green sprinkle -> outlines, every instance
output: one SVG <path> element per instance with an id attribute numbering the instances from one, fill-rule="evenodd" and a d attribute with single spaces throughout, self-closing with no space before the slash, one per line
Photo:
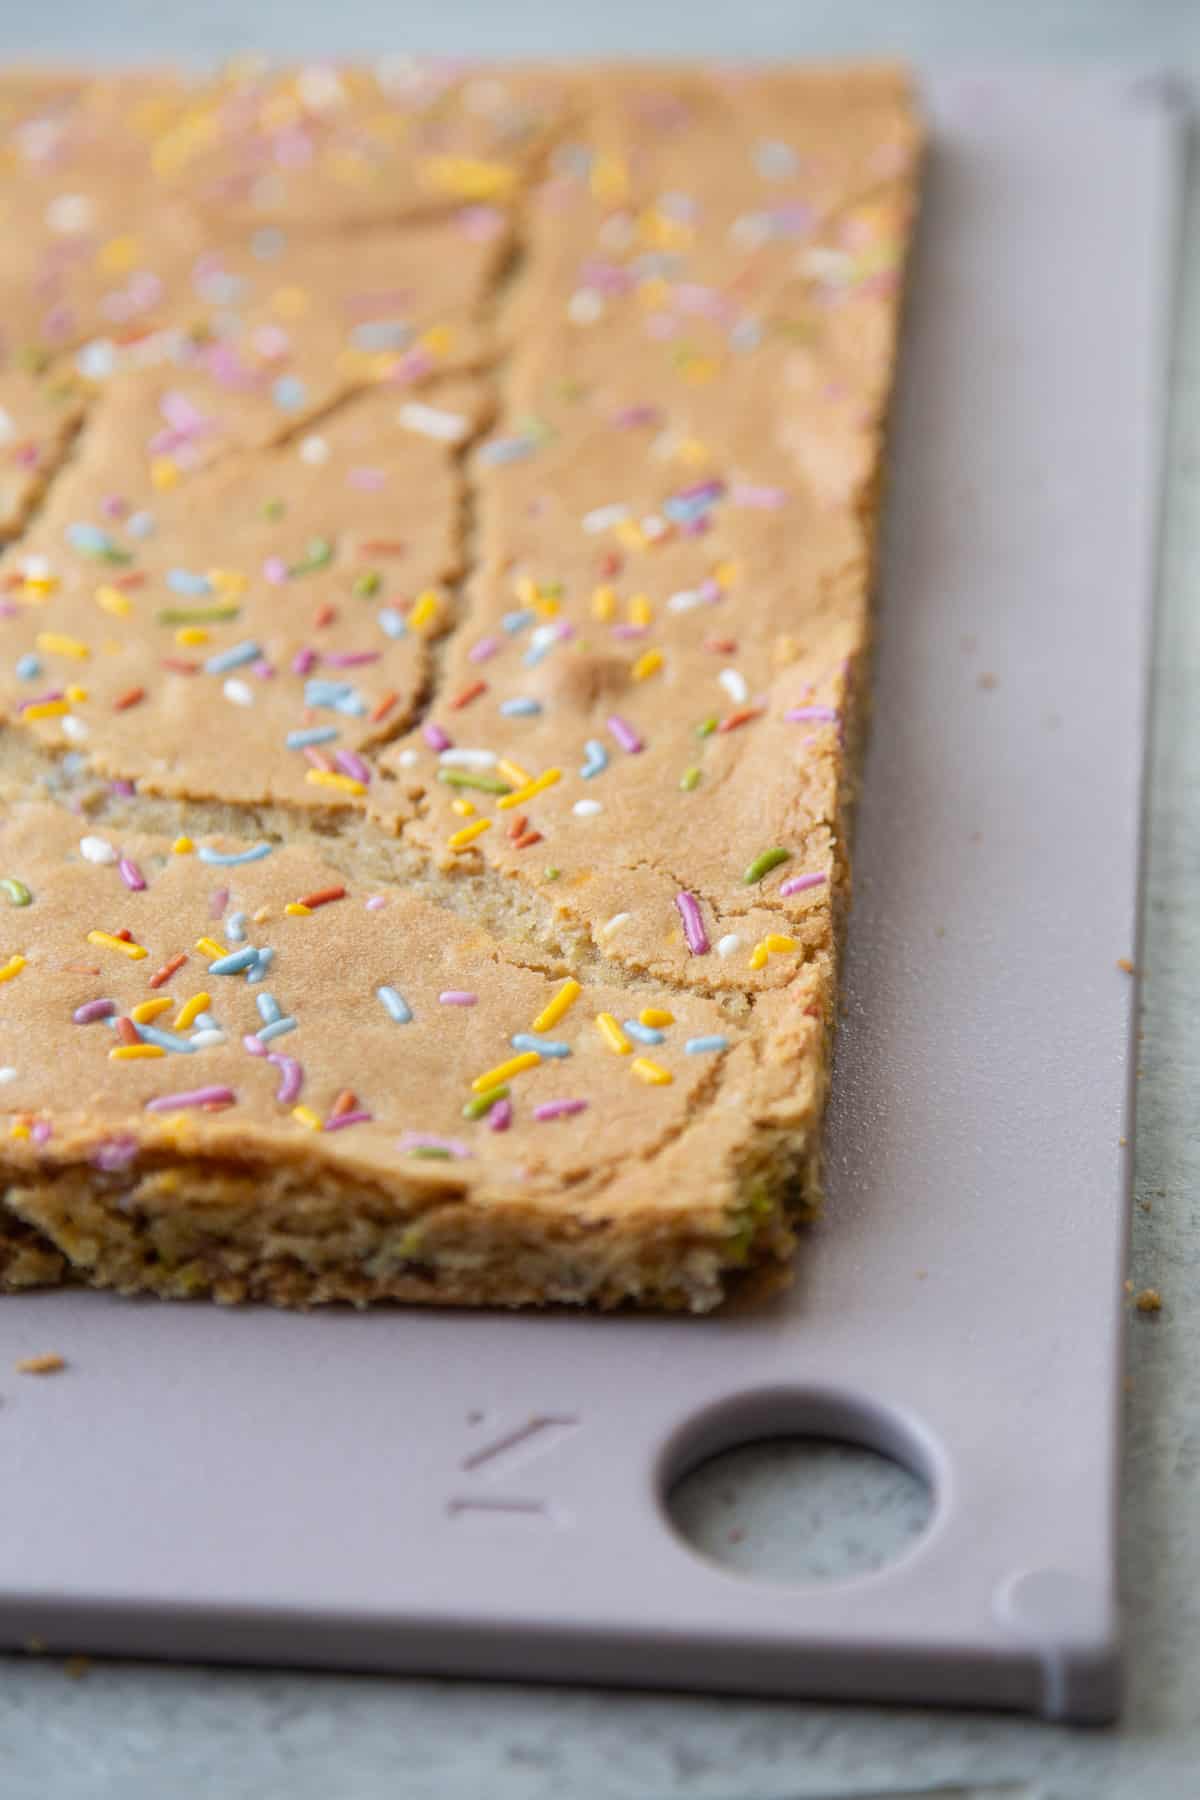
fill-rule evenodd
<path id="1" fill-rule="evenodd" d="M 378 570 L 369 570 L 360 574 L 355 578 L 352 590 L 355 596 L 363 598 L 371 598 L 379 592 L 382 584 L 382 578 Z"/>
<path id="2" fill-rule="evenodd" d="M 774 847 L 763 852 L 746 868 L 743 879 L 746 885 L 756 884 L 767 874 L 782 863 L 790 860 L 792 854 L 790 850 L 780 847 Z"/>
<path id="3" fill-rule="evenodd" d="M 462 1108 L 462 1116 L 469 1120 L 477 1120 L 485 1116 L 495 1104 L 509 1096 L 510 1090 L 507 1085 L 498 1085 L 471 1098 Z"/>
<path id="4" fill-rule="evenodd" d="M 236 619 L 240 614 L 240 607 L 234 604 L 226 604 L 207 607 L 187 608 L 162 608 L 155 614 L 158 624 L 179 626 L 194 624 L 224 622 Z"/>
<path id="5" fill-rule="evenodd" d="M 557 880 L 561 875 L 561 869 L 553 865 L 545 867 L 544 874 L 544 878 L 549 881 Z"/>
<path id="6" fill-rule="evenodd" d="M 334 547 L 330 540 L 323 538 L 312 538 L 306 547 L 303 558 L 289 569 L 289 574 L 296 575 L 315 572 L 328 566 L 334 555 Z"/>
<path id="7" fill-rule="evenodd" d="M 6 896 L 11 904 L 18 907 L 28 906 L 32 900 L 32 894 L 26 885 L 18 879 L 9 877 L 0 881 L 0 889 Z"/>
<path id="8" fill-rule="evenodd" d="M 695 728 L 697 737 L 704 739 L 711 735 L 717 730 L 718 720 L 716 715 L 710 715 Z"/>
<path id="9" fill-rule="evenodd" d="M 264 518 L 269 521 L 278 521 L 284 517 L 286 510 L 286 503 L 281 498 L 273 498 L 264 503 L 261 510 Z"/>
<path id="10" fill-rule="evenodd" d="M 417 1146 L 409 1150 L 409 1156 L 428 1160 L 450 1160 L 450 1152 L 446 1149 L 433 1146 Z"/>
<path id="11" fill-rule="evenodd" d="M 38 375 L 44 373 L 50 362 L 50 352 L 33 345 L 22 345 L 17 351 L 15 360 L 22 369 L 31 374 Z"/>
<path id="12" fill-rule="evenodd" d="M 702 770 L 697 766 L 691 766 L 684 771 L 679 784 L 681 790 L 688 792 L 694 791 L 702 779 Z"/>
<path id="13" fill-rule="evenodd" d="M 460 788 L 470 788 L 496 795 L 505 795 L 512 791 L 511 786 L 499 777 L 463 768 L 451 766 L 439 767 L 437 778 L 441 783 Z"/>

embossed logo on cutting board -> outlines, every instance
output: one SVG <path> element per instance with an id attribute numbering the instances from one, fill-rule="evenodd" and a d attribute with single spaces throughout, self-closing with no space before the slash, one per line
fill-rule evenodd
<path id="1" fill-rule="evenodd" d="M 543 1488 L 543 1472 L 538 1466 L 530 1479 L 528 1469 L 550 1458 L 579 1429 L 580 1419 L 571 1413 L 538 1413 L 508 1424 L 496 1416 L 477 1411 L 467 1414 L 467 1424 L 482 1435 L 463 1456 L 457 1467 L 465 1479 L 459 1491 L 444 1503 L 448 1517 L 457 1521 L 508 1520 L 562 1527 L 572 1523 L 568 1514 Z"/>

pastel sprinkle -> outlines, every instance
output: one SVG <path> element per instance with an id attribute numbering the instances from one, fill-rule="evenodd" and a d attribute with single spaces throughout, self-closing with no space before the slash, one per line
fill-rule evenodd
<path id="1" fill-rule="evenodd" d="M 609 715 L 606 721 L 608 728 L 619 746 L 629 754 L 639 754 L 644 748 L 644 742 L 631 725 L 619 715 Z"/>
<path id="2" fill-rule="evenodd" d="M 462 1109 L 462 1117 L 471 1120 L 476 1120 L 483 1117 L 497 1104 L 508 1097 L 510 1091 L 507 1086 L 499 1085 L 481 1091 L 465 1103 Z"/>
<path id="3" fill-rule="evenodd" d="M 441 783 L 458 788 L 468 788 L 496 795 L 507 795 L 510 791 L 509 783 L 498 777 L 482 773 L 470 768 L 451 765 L 439 767 L 437 778 Z"/>
<path id="4" fill-rule="evenodd" d="M 674 1078 L 671 1072 L 646 1057 L 637 1057 L 630 1066 L 640 1079 L 651 1085 L 667 1085 L 672 1083 Z"/>
<path id="5" fill-rule="evenodd" d="M 690 1038 L 685 1041 L 684 1049 L 689 1054 L 721 1053 L 728 1048 L 728 1039 L 718 1033 Z"/>
<path id="6" fill-rule="evenodd" d="M 262 654 L 260 646 L 252 640 L 247 640 L 207 659 L 204 666 L 206 672 L 212 674 L 225 674 L 248 663 L 258 660 Z"/>
<path id="7" fill-rule="evenodd" d="M 461 990 L 444 990 L 439 995 L 439 1003 L 443 1005 L 462 1006 L 474 1006 L 477 1002 L 477 995 L 472 992 Z"/>
<path id="8" fill-rule="evenodd" d="M 542 1058 L 560 1059 L 571 1055 L 570 1045 L 527 1033 L 513 1034 L 510 1040 L 512 1047 L 518 1051 L 535 1052 Z"/>
<path id="9" fill-rule="evenodd" d="M 146 1110 L 160 1113 L 202 1106 L 232 1103 L 235 1099 L 234 1091 L 226 1086 L 209 1086 L 187 1091 L 182 1091 L 158 1097 L 146 1102 Z"/>
<path id="10" fill-rule="evenodd" d="M 148 954 L 147 950 L 141 945 L 95 929 L 87 934 L 87 941 L 100 947 L 115 950 L 132 960 L 141 960 Z"/>
<path id="11" fill-rule="evenodd" d="M 297 1028 L 297 1020 L 289 1015 L 275 1020 L 261 1027 L 256 1034 L 261 1043 L 268 1043 L 281 1036 L 288 1034 Z"/>
<path id="12" fill-rule="evenodd" d="M 209 974 L 221 976 L 232 976 L 245 970 L 258 960 L 258 952 L 254 947 L 247 946 L 223 956 L 211 963 L 208 970 Z"/>
<path id="13" fill-rule="evenodd" d="M 157 1059 L 166 1056 L 166 1050 L 158 1045 L 141 1042 L 134 1044 L 121 1044 L 109 1050 L 108 1055 L 109 1060 L 124 1061 Z"/>
<path id="14" fill-rule="evenodd" d="M 328 726 L 312 727 L 294 730 L 288 733 L 285 739 L 287 749 L 300 749 L 332 741 L 338 737 L 340 733 L 338 726 Z"/>
<path id="15" fill-rule="evenodd" d="M 533 1021 L 532 1030 L 540 1033 L 552 1029 L 565 1015 L 573 1005 L 582 991 L 581 984 L 571 976 L 565 980 L 558 992 Z"/>
<path id="16" fill-rule="evenodd" d="M 718 679 L 735 706 L 744 706 L 749 696 L 749 689 L 744 677 L 736 670 L 728 667 L 720 672 Z"/>
<path id="17" fill-rule="evenodd" d="M 78 1024 L 86 1024 L 99 1021 L 114 1016 L 118 1009 L 114 1000 L 101 998 L 84 1003 L 73 1012 L 73 1021 Z"/>
<path id="18" fill-rule="evenodd" d="M 358 1108 L 337 1114 L 325 1120 L 323 1130 L 329 1132 L 343 1129 L 357 1124 L 372 1122 L 372 1116 L 370 1112 L 362 1108 Z"/>
<path id="19" fill-rule="evenodd" d="M 376 991 L 377 997 L 381 1002 L 389 1016 L 395 1023 L 409 1023 L 413 1016 L 410 1008 L 405 1000 L 395 988 L 390 986 L 380 986 Z"/>
<path id="20" fill-rule="evenodd" d="M 437 752 L 443 752 L 452 748 L 452 740 L 444 730 L 433 721 L 428 721 L 422 728 L 422 734 L 429 748 Z"/>
<path id="21" fill-rule="evenodd" d="M 580 775 L 583 779 L 592 779 L 607 767 L 609 759 L 605 746 L 596 739 L 588 739 L 585 744 L 585 760 L 579 771 Z"/>
<path id="22" fill-rule="evenodd" d="M 30 905 L 32 901 L 32 895 L 25 883 L 14 877 L 8 877 L 0 881 L 0 890 L 13 906 L 20 908 Z"/>
<path id="23" fill-rule="evenodd" d="M 361 780 L 343 773 L 317 768 L 309 768 L 305 775 L 306 782 L 311 785 L 326 787 L 357 796 L 366 794 L 366 784 Z"/>
<path id="24" fill-rule="evenodd" d="M 127 888 L 133 891 L 143 891 L 146 887 L 146 882 L 137 864 L 127 857 L 122 857 L 118 864 L 119 873 Z"/>
<path id="25" fill-rule="evenodd" d="M 562 771 L 553 767 L 547 769 L 536 778 L 517 790 L 500 798 L 497 804 L 500 810 L 506 810 L 525 803 L 555 784 L 560 780 Z"/>
<path id="26" fill-rule="evenodd" d="M 681 890 L 675 897 L 675 904 L 682 921 L 685 939 L 692 954 L 703 955 L 709 951 L 710 945 L 698 903 L 693 895 Z"/>
<path id="27" fill-rule="evenodd" d="M 614 1053 L 622 1055 L 631 1053 L 632 1045 L 613 1015 L 607 1012 L 601 1012 L 595 1016 L 595 1024 L 604 1042 Z"/>
<path id="28" fill-rule="evenodd" d="M 217 940 L 208 935 L 197 940 L 195 947 L 203 954 L 211 958 L 218 958 L 227 954 L 225 947 Z M 186 959 L 179 957 L 177 966 Z"/>
<path id="29" fill-rule="evenodd" d="M 160 996 L 148 999 L 137 1004 L 130 1008 L 130 1016 L 135 1024 L 148 1024 L 172 1007 L 173 1003 L 169 996 Z"/>
<path id="30" fill-rule="evenodd" d="M 790 878 L 781 884 L 778 891 L 781 896 L 786 896 L 814 888 L 825 883 L 828 878 L 825 872 L 815 872 Z"/>
<path id="31" fill-rule="evenodd" d="M 716 947 L 718 955 L 725 958 L 734 953 L 741 947 L 742 941 L 741 937 L 735 933 L 730 933 L 721 937 L 718 941 Z"/>
<path id="32" fill-rule="evenodd" d="M 195 1052 L 196 1046 L 192 1041 L 149 1024 L 144 1024 L 137 1027 L 139 1035 L 143 1041 L 168 1052 L 190 1054 Z"/>
<path id="33" fill-rule="evenodd" d="M 503 1098 L 492 1107 L 488 1117 L 489 1129 L 498 1132 L 506 1130 L 510 1127 L 513 1116 L 513 1110 L 511 1102 L 508 1098 Z"/>
<path id="34" fill-rule="evenodd" d="M 198 858 L 207 865 L 224 867 L 239 866 L 256 862 L 270 855 L 273 847 L 265 842 L 261 842 L 245 850 L 236 852 L 223 852 L 202 844 L 197 851 Z"/>
<path id="35" fill-rule="evenodd" d="M 541 1123 L 578 1114 L 587 1109 L 588 1101 L 580 1098 L 558 1099 L 541 1103 L 533 1109 L 533 1118 Z"/>
<path id="36" fill-rule="evenodd" d="M 663 667 L 664 659 L 661 651 L 653 648 L 643 653 L 634 663 L 631 672 L 633 681 L 640 682 L 655 674 Z"/>
<path id="37" fill-rule="evenodd" d="M 291 1112 L 291 1116 L 299 1123 L 311 1130 L 318 1131 L 322 1130 L 323 1123 L 319 1116 L 310 1108 L 305 1105 L 296 1105 Z"/>
<path id="38" fill-rule="evenodd" d="M 491 828 L 493 821 L 485 817 L 474 821 L 451 835 L 447 840 L 447 848 L 456 853 L 469 847 L 478 837 Z M 499 804 L 503 805 L 505 801 L 501 800 Z"/>
<path id="39" fill-rule="evenodd" d="M 172 1026 L 178 1033 L 188 1029 L 210 1004 L 210 995 L 206 992 L 200 991 L 188 999 L 180 1008 Z"/>
<path id="40" fill-rule="evenodd" d="M 643 1025 L 639 1020 L 625 1020 L 624 1025 L 625 1032 L 636 1041 L 644 1045 L 653 1046 L 665 1042 L 665 1033 L 660 1030 Z"/>
<path id="41" fill-rule="evenodd" d="M 472 1153 L 468 1145 L 459 1140 L 421 1132 L 405 1131 L 398 1141 L 398 1148 L 403 1152 L 438 1151 L 455 1159 L 469 1159 Z"/>
<path id="42" fill-rule="evenodd" d="M 653 1007 L 645 1007 L 639 1013 L 639 1019 L 642 1024 L 654 1028 L 663 1028 L 668 1027 L 674 1023 L 674 1016 L 668 1009 Z"/>
<path id="43" fill-rule="evenodd" d="M 501 702 L 500 711 L 504 717 L 530 717 L 540 715 L 543 709 L 540 702 L 530 697 L 515 697 Z"/>
<path id="44" fill-rule="evenodd" d="M 791 722 L 814 722 L 837 723 L 839 718 L 838 710 L 826 705 L 808 705 L 791 708 L 784 713 L 785 719 Z"/>
<path id="45" fill-rule="evenodd" d="M 632 918 L 632 914 L 628 912 L 621 912 L 611 916 L 599 930 L 599 935 L 606 938 L 614 933 L 626 924 Z"/>
<path id="46" fill-rule="evenodd" d="M 792 852 L 784 847 L 774 847 L 760 853 L 745 869 L 743 879 L 744 885 L 752 885 L 758 883 L 772 870 L 791 858 Z"/>
<path id="47" fill-rule="evenodd" d="M 296 1060 L 280 1053 L 271 1053 L 267 1058 L 268 1062 L 280 1070 L 281 1078 L 276 1097 L 278 1103 L 290 1106 L 297 1100 L 303 1086 L 303 1072 L 301 1064 Z"/>

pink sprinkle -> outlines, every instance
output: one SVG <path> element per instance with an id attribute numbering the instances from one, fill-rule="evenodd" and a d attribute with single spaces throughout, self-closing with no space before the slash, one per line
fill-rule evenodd
<path id="1" fill-rule="evenodd" d="M 318 654 L 312 647 L 303 647 L 294 654 L 291 666 L 292 672 L 301 677 L 308 675 L 318 662 Z"/>
<path id="2" fill-rule="evenodd" d="M 778 892 L 781 896 L 785 896 L 807 890 L 825 883 L 828 876 L 822 872 L 801 875 L 790 878 L 780 885 Z"/>
<path id="3" fill-rule="evenodd" d="M 465 1006 L 474 1006 L 477 1002 L 477 996 L 473 993 L 462 990 L 445 990 L 439 994 L 439 1002 L 444 1005 Z"/>
<path id="4" fill-rule="evenodd" d="M 381 910 L 386 904 L 384 896 L 370 896 L 365 903 L 365 909 L 371 912 L 375 912 Z"/>
<path id="5" fill-rule="evenodd" d="M 281 1077 L 280 1084 L 276 1094 L 276 1101 L 283 1104 L 291 1104 L 296 1101 L 301 1091 L 303 1083 L 303 1067 L 297 1060 L 282 1054 L 273 1053 L 268 1055 L 268 1062 L 280 1069 Z"/>
<path id="6" fill-rule="evenodd" d="M 51 690 L 41 695 L 22 702 L 19 710 L 23 712 L 32 706 L 60 701 L 63 697 L 63 690 Z"/>
<path id="7" fill-rule="evenodd" d="M 788 496 L 784 490 L 778 488 L 737 483 L 731 488 L 730 497 L 732 504 L 740 507 L 767 510 L 779 509 L 787 504 Z"/>
<path id="8" fill-rule="evenodd" d="M 133 891 L 143 891 L 146 887 L 146 883 L 137 865 L 130 858 L 122 857 L 118 864 L 118 870 L 127 888 Z"/>
<path id="9" fill-rule="evenodd" d="M 456 216 L 457 225 L 466 237 L 475 241 L 489 241 L 502 230 L 506 222 L 505 216 L 499 209 L 484 205 L 473 205 L 461 209 Z"/>
<path id="10" fill-rule="evenodd" d="M 686 891 L 680 891 L 675 898 L 675 904 L 682 920 L 685 938 L 692 954 L 701 955 L 709 953 L 710 945 L 698 904 L 694 896 Z"/>
<path id="11" fill-rule="evenodd" d="M 127 510 L 127 502 L 118 495 L 108 495 L 101 500 L 101 511 L 107 518 L 118 519 L 122 518 Z"/>
<path id="12" fill-rule="evenodd" d="M 490 1129 L 495 1132 L 501 1132 L 507 1130 L 511 1124 L 513 1116 L 513 1109 L 510 1099 L 505 1098 L 498 1101 L 488 1112 L 488 1124 Z"/>
<path id="13" fill-rule="evenodd" d="M 721 599 L 723 590 L 715 578 L 709 576 L 702 579 L 697 585 L 696 591 L 705 602 L 714 603 Z"/>
<path id="14" fill-rule="evenodd" d="M 52 1127 L 49 1121 L 40 1118 L 32 1125 L 31 1134 L 33 1141 L 39 1144 L 43 1144 L 49 1140 L 52 1134 Z"/>
<path id="15" fill-rule="evenodd" d="M 22 610 L 14 601 L 4 600 L 0 602 L 0 617 L 7 618 L 15 617 Z"/>
<path id="16" fill-rule="evenodd" d="M 341 668 L 349 668 L 372 663 L 380 659 L 381 652 L 377 650 L 365 650 L 356 652 L 327 653 L 325 659 L 330 666 Z"/>
<path id="17" fill-rule="evenodd" d="M 93 1167 L 103 1172 L 115 1172 L 128 1166 L 136 1157 L 138 1145 L 136 1139 L 129 1135 L 119 1135 L 100 1141 L 89 1159 Z"/>
<path id="18" fill-rule="evenodd" d="M 468 653 L 469 660 L 475 663 L 486 661 L 496 654 L 500 647 L 500 641 L 494 637 L 486 637 L 477 641 Z"/>
<path id="19" fill-rule="evenodd" d="M 648 627 L 636 625 L 629 623 L 618 623 L 611 627 L 612 635 L 617 638 L 626 640 L 640 638 L 646 635 Z"/>
<path id="20" fill-rule="evenodd" d="M 263 578 L 272 585 L 282 585 L 286 583 L 288 576 L 287 565 L 283 558 L 276 554 L 265 559 L 262 568 Z"/>
<path id="21" fill-rule="evenodd" d="M 267 1054 L 267 1047 L 256 1035 L 246 1034 L 242 1040 L 244 1049 L 253 1056 L 262 1057 Z"/>
<path id="22" fill-rule="evenodd" d="M 274 678 L 276 671 L 274 666 L 264 658 L 259 658 L 251 666 L 252 673 L 258 678 L 264 680 Z"/>
<path id="23" fill-rule="evenodd" d="M 336 1131 L 360 1123 L 372 1121 L 372 1115 L 366 1110 L 360 1109 L 332 1116 L 325 1121 L 323 1128 L 325 1132 Z"/>
<path id="24" fill-rule="evenodd" d="M 837 709 L 824 705 L 810 705 L 791 708 L 785 714 L 786 720 L 793 722 L 822 722 L 837 723 L 838 717 Z"/>
<path id="25" fill-rule="evenodd" d="M 146 1102 L 146 1111 L 167 1112 L 211 1104 L 231 1104 L 236 1098 L 233 1090 L 226 1086 L 210 1086 L 161 1096 Z"/>
<path id="26" fill-rule="evenodd" d="M 135 792 L 135 787 L 133 782 L 127 779 L 114 779 L 109 783 L 111 793 L 120 797 L 132 797 Z"/>
<path id="27" fill-rule="evenodd" d="M 619 428 L 629 429 L 646 426 L 654 426 L 660 423 L 663 416 L 658 408 L 650 405 L 635 405 L 618 411 L 613 418 L 613 424 Z"/>
<path id="28" fill-rule="evenodd" d="M 434 366 L 433 357 L 426 351 L 418 348 L 406 352 L 398 361 L 392 370 L 388 379 L 395 384 L 406 385 L 424 377 Z"/>
<path id="29" fill-rule="evenodd" d="M 429 720 L 422 728 L 422 734 L 428 746 L 437 753 L 452 748 L 453 741 L 439 725 Z"/>
<path id="30" fill-rule="evenodd" d="M 347 484 L 359 490 L 377 490 L 383 487 L 386 479 L 386 472 L 381 468 L 369 466 L 351 468 L 347 476 Z"/>
<path id="31" fill-rule="evenodd" d="M 632 726 L 619 715 L 610 715 L 606 722 L 610 731 L 620 747 L 630 754 L 635 754 L 644 750 L 644 743 Z"/>
<path id="32" fill-rule="evenodd" d="M 215 890 L 211 896 L 209 917 L 216 919 L 222 917 L 229 900 L 229 889 L 222 887 Z"/>
<path id="33" fill-rule="evenodd" d="M 371 770 L 361 757 L 352 751 L 342 749 L 335 752 L 334 760 L 341 772 L 364 784 L 369 784 L 371 779 Z"/>
<path id="34" fill-rule="evenodd" d="M 533 1117 L 538 1121 L 548 1121 L 577 1114 L 587 1109 L 588 1103 L 585 1099 L 559 1099 L 541 1103 L 533 1109 Z"/>
<path id="35" fill-rule="evenodd" d="M 86 1024 L 113 1016 L 117 1011 L 116 1003 L 112 999 L 99 998 L 83 1004 L 73 1012 L 73 1021 L 78 1024 Z"/>
<path id="36" fill-rule="evenodd" d="M 406 1131 L 398 1141 L 397 1146 L 402 1152 L 424 1148 L 443 1150 L 453 1157 L 460 1159 L 470 1158 L 472 1153 L 469 1147 L 463 1141 L 420 1132 Z"/>

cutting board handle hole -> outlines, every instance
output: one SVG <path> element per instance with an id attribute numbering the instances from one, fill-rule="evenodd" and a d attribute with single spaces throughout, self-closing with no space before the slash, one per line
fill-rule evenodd
<path id="1" fill-rule="evenodd" d="M 935 1507 L 931 1458 L 915 1433 L 891 1414 L 839 1396 L 782 1390 L 739 1395 L 690 1419 L 674 1434 L 659 1466 L 662 1503 L 673 1530 L 699 1555 L 750 1579 L 798 1585 L 844 1580 L 873 1573 L 903 1556 L 928 1530 Z"/>

